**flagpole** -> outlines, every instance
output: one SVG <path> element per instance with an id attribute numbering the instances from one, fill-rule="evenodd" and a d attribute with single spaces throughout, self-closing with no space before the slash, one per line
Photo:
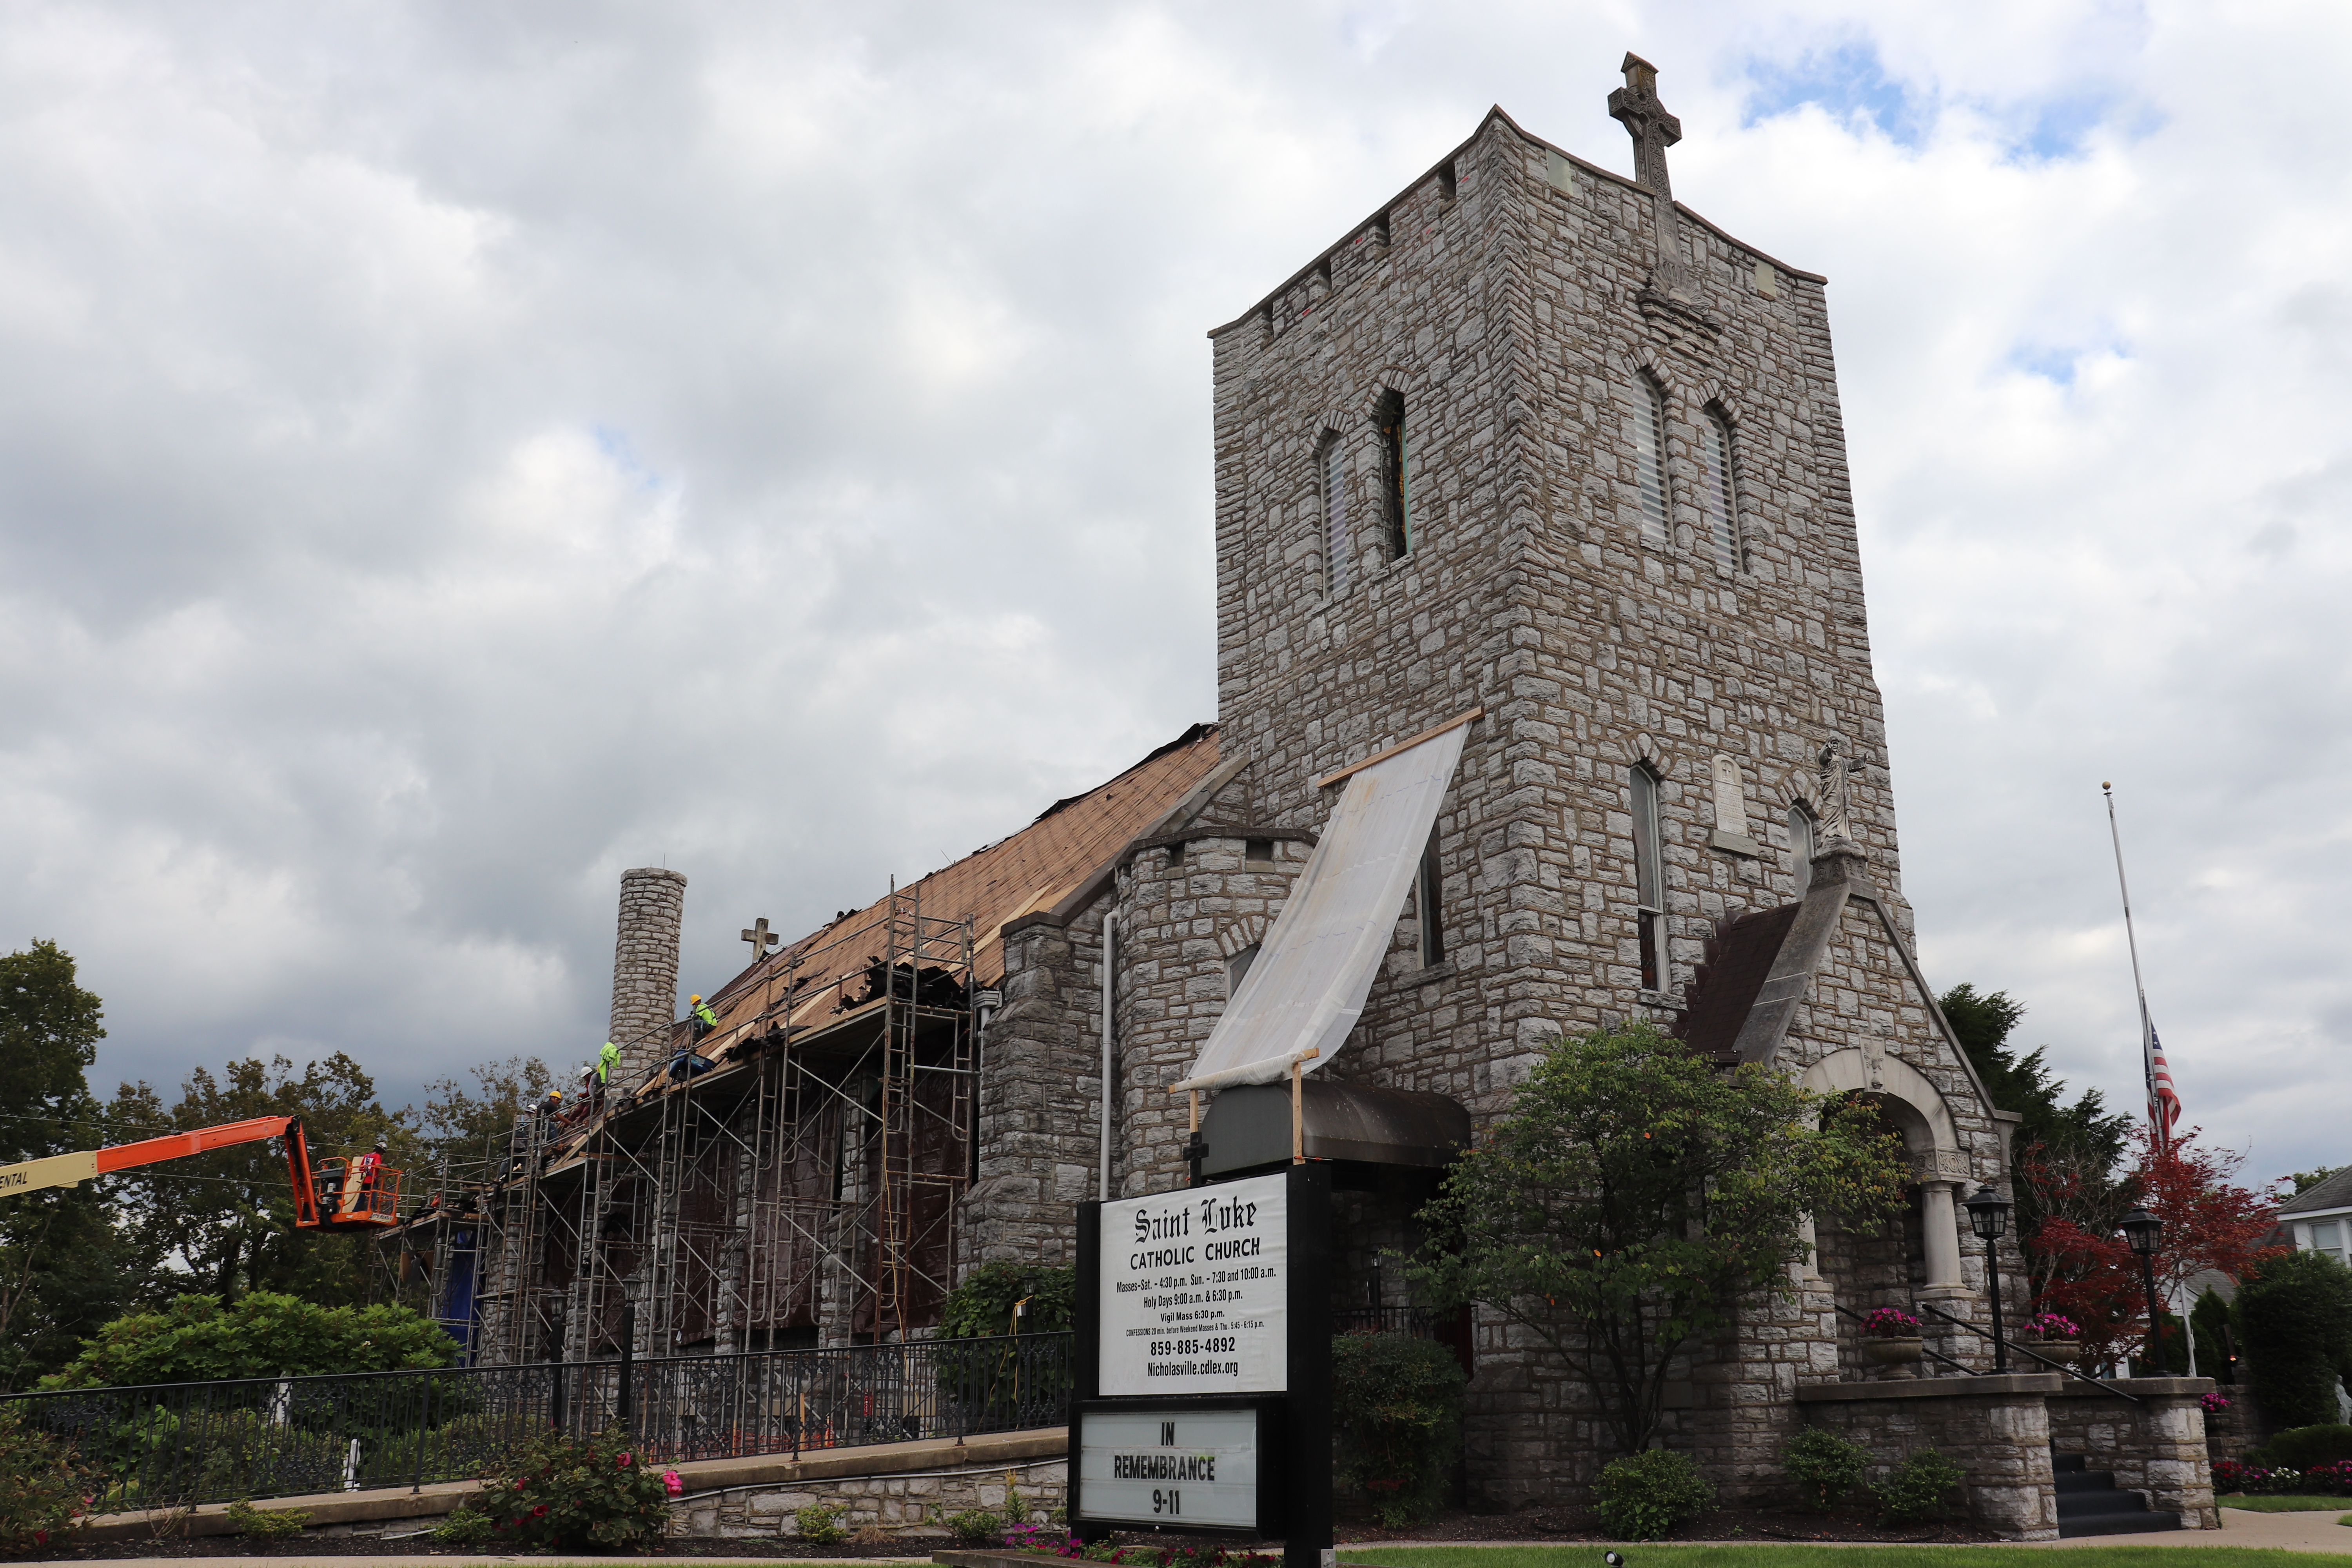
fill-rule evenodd
<path id="1" fill-rule="evenodd" d="M 2111 781 L 2103 781 L 2102 787 L 2109 821 L 2142 1030 L 2144 1087 L 2151 1129 L 2158 1148 L 2169 1142 L 2156 1089 L 2151 1021 L 2146 997 L 2136 939 Z"/>

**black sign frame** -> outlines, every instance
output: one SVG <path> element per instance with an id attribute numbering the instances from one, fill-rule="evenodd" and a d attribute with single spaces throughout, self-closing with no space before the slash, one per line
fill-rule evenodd
<path id="1" fill-rule="evenodd" d="M 1152 1531 L 1236 1540 L 1277 1539 L 1283 1542 L 1285 1568 L 1328 1568 L 1332 1550 L 1331 1174 L 1328 1163 L 1315 1161 L 1286 1167 L 1286 1389 L 1279 1392 L 1177 1396 L 1100 1396 L 1101 1202 L 1079 1204 L 1076 1248 L 1076 1390 L 1068 1454 L 1066 1516 L 1073 1533 L 1089 1543 L 1117 1531 Z M 1247 1407 L 1260 1410 L 1261 1476 L 1257 1529 L 1087 1521 L 1084 1513 L 1080 1446 L 1084 1416 L 1090 1411 L 1134 1410 L 1206 1411 Z M 1269 1173 L 1261 1170 L 1234 1173 L 1175 1191 L 1198 1192 Z"/>

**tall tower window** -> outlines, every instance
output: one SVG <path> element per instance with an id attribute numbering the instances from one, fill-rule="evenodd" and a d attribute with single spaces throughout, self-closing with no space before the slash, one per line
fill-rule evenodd
<path id="1" fill-rule="evenodd" d="M 1700 499 L 1709 541 L 1718 562 L 1727 569 L 1738 570 L 1740 563 L 1736 492 L 1730 458 L 1731 449 L 1728 426 L 1717 409 L 1708 408 L 1699 422 L 1703 468 Z"/>
<path id="2" fill-rule="evenodd" d="M 1636 461 L 1636 478 L 1642 513 L 1643 542 L 1660 549 L 1668 544 L 1668 489 L 1666 477 L 1664 399 L 1661 388 L 1646 374 L 1642 374 L 1634 387 L 1630 422 Z"/>
<path id="3" fill-rule="evenodd" d="M 1409 485 L 1409 454 L 1404 406 L 1402 394 L 1392 389 L 1382 395 L 1374 414 L 1381 447 L 1382 504 L 1391 557 L 1400 557 L 1409 552 L 1412 545 Z"/>
<path id="4" fill-rule="evenodd" d="M 1433 967 L 1444 962 L 1446 951 L 1443 923 L 1443 882 L 1436 830 L 1434 826 L 1423 854 L 1416 886 L 1416 905 L 1420 927 L 1420 958 L 1423 968 Z"/>
<path id="5" fill-rule="evenodd" d="M 1324 527 L 1324 589 L 1327 595 L 1336 595 L 1346 588 L 1349 561 L 1346 457 L 1344 443 L 1336 432 L 1327 432 L 1322 439 L 1318 465 Z"/>
<path id="6" fill-rule="evenodd" d="M 1670 983 L 1664 903 L 1664 883 L 1659 808 L 1659 781 L 1646 765 L 1635 765 L 1630 772 L 1635 867 L 1637 918 L 1643 991 L 1652 993 L 1664 993 Z"/>
<path id="7" fill-rule="evenodd" d="M 1809 889 L 1811 878 L 1811 858 L 1815 847 L 1813 818 L 1802 803 L 1791 803 L 1787 815 L 1791 859 L 1792 884 L 1796 897 L 1801 899 Z"/>

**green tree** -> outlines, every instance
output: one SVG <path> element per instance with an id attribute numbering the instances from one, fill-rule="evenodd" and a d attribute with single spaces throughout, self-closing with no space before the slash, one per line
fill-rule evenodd
<path id="1" fill-rule="evenodd" d="M 256 1290 L 226 1306 L 216 1296 L 184 1294 L 161 1310 L 130 1314 L 102 1326 L 70 1363 L 43 1384 L 48 1387 L 116 1386 L 288 1375 L 442 1368 L 455 1361 L 457 1345 L 436 1321 L 406 1308 L 389 1304 L 330 1308 L 278 1293 Z"/>
<path id="2" fill-rule="evenodd" d="M 143 1293 L 151 1301 L 167 1300 L 194 1285 L 227 1301 L 248 1290 L 278 1290 L 333 1306 L 366 1299 L 370 1271 L 378 1267 L 369 1237 L 295 1229 L 292 1191 L 282 1145 L 273 1139 L 125 1172 L 118 1186 L 128 1240 L 148 1268 Z M 288 1058 L 233 1059 L 219 1077 L 201 1066 L 189 1074 L 178 1102 L 165 1112 L 159 1095 L 144 1082 L 121 1086 L 109 1110 L 119 1127 L 156 1124 L 184 1131 L 273 1114 L 300 1117 L 313 1161 L 359 1154 L 383 1140 L 393 1168 L 413 1171 L 420 1148 L 407 1111 L 387 1112 L 377 1100 L 372 1078 L 350 1056 L 338 1052 L 297 1072 Z"/>
<path id="3" fill-rule="evenodd" d="M 2294 1194 L 2298 1195 L 2343 1171 L 2346 1167 L 2334 1167 L 2321 1166 L 2311 1171 L 2295 1173 L 2286 1179 L 2293 1184 Z"/>
<path id="4" fill-rule="evenodd" d="M 451 1077 L 428 1081 L 418 1131 L 419 1193 L 425 1190 L 424 1183 L 440 1184 L 445 1170 L 450 1182 L 479 1181 L 507 1155 L 510 1131 L 519 1114 L 535 1105 L 547 1089 L 556 1086 L 555 1076 L 541 1058 L 518 1056 L 470 1067 L 471 1089 Z"/>
<path id="5" fill-rule="evenodd" d="M 2352 1378 L 2352 1271 L 2324 1252 L 2285 1251 L 2257 1261 L 2242 1281 L 2232 1307 L 2252 1390 L 2266 1419 L 2279 1426 L 2290 1428 L 2336 1422 L 2340 1413 L 2336 1394 L 2339 1381 Z"/>
<path id="6" fill-rule="evenodd" d="M 1642 1451 L 1657 1431 L 1670 1363 L 1686 1346 L 1731 1329 L 1743 1301 L 1793 1295 L 1787 1269 L 1807 1255 L 1800 1226 L 1808 1213 L 1832 1213 L 1866 1233 L 1899 1208 L 1909 1173 L 1898 1142 L 1860 1101 L 1810 1095 L 1784 1075 L 1755 1063 L 1725 1069 L 1644 1023 L 1557 1040 L 1515 1092 L 1512 1111 L 1457 1163 L 1423 1216 L 1430 1237 L 1412 1265 L 1415 1279 L 1441 1308 L 1475 1300 L 1528 1328 L 1591 1389 L 1617 1445 L 1627 1455 Z"/>
<path id="7" fill-rule="evenodd" d="M 2110 1112 L 2095 1087 L 2067 1102 L 2065 1083 L 2049 1071 L 2043 1046 L 2021 1055 L 2007 1043 L 2027 1009 L 2002 991 L 1983 994 L 1964 982 L 1938 997 L 1938 1005 L 1997 1108 L 2020 1113 L 2022 1119 L 2012 1139 L 2011 1194 L 2018 1207 L 2016 1223 L 2036 1300 L 2064 1280 L 2067 1269 L 2058 1256 L 2036 1244 L 2045 1222 L 2062 1218 L 2086 1233 L 2106 1234 L 2131 1206 L 2135 1194 L 2117 1173 L 2131 1142 L 2133 1120 L 2127 1113 Z"/>
<path id="8" fill-rule="evenodd" d="M 0 1199 L 0 1387 L 15 1387 L 69 1357 L 77 1342 L 119 1310 L 124 1298 L 123 1255 L 113 1226 L 111 1206 L 97 1182 Z M 39 941 L 0 960 L 0 1165 L 97 1147 L 105 1141 L 100 1107 L 88 1089 L 87 1075 L 103 1031 L 101 998 L 78 985 L 76 962 L 53 942 Z"/>

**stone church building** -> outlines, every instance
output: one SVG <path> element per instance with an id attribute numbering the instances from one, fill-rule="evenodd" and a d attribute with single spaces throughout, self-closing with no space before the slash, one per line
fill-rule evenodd
<path id="1" fill-rule="evenodd" d="M 637 870 L 625 878 L 613 1025 L 628 1061 L 593 1118 L 523 1130 L 493 1191 L 468 1331 L 480 1361 L 610 1353 L 628 1300 L 643 1354 L 919 1337 L 959 1274 L 990 1259 L 1066 1261 L 1076 1202 L 1182 1185 L 1194 1097 L 1180 1091 L 1330 826 L 1350 771 L 1434 731 L 1460 748 L 1397 908 L 1360 911 L 1387 935 L 1345 1042 L 1305 1067 L 1305 1153 L 1336 1162 L 1345 1320 L 1437 1334 L 1473 1369 L 1466 1468 L 1474 1505 L 1504 1508 L 1576 1494 L 1607 1451 L 1584 1395 L 1526 1335 L 1479 1313 L 1432 1319 L 1379 1250 L 1403 1242 L 1449 1152 L 1497 1116 L 1548 1040 L 1647 1017 L 1724 1061 L 1775 1063 L 1812 1089 L 1866 1095 L 1907 1141 L 1916 1179 L 1902 1226 L 1856 1237 L 1823 1215 L 1798 1302 L 1759 1307 L 1672 1385 L 1669 1434 L 1731 1499 L 1774 1494 L 1782 1446 L 1808 1420 L 1843 1426 L 1889 1455 L 1929 1439 L 1969 1468 L 1979 1517 L 2014 1536 L 2053 1533 L 2052 1459 L 2110 1400 L 2066 1394 L 2053 1374 L 1990 1376 L 1985 1341 L 1938 1321 L 1915 1396 L 1867 1373 L 1853 1314 L 1927 1301 L 1971 1324 L 1988 1321 L 1983 1255 L 1957 1204 L 2002 1174 L 2013 1116 L 1990 1105 L 1914 958 L 1880 692 L 1874 679 L 1824 279 L 1732 236 L 1672 197 L 1667 150 L 1681 135 L 1642 61 L 1609 101 L 1634 142 L 1631 179 L 1547 143 L 1501 111 L 1210 336 L 1213 348 L 1219 715 L 996 844 L 793 942 L 747 929 L 754 962 L 718 990 L 707 1035 L 673 1021 L 683 875 Z M 2146 1454 L 2101 1458 L 2193 1525 L 2213 1518 L 2193 1394 L 2148 1387 Z M 1210 1173 L 1290 1156 L 1287 1082 L 1200 1095 Z"/>

